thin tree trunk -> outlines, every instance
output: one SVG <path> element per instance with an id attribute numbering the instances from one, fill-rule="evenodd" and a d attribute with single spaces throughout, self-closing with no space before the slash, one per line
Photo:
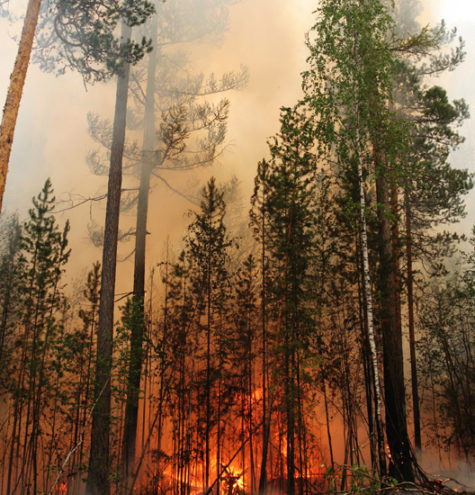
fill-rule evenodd
<path id="1" fill-rule="evenodd" d="M 207 273 L 207 322 L 206 337 L 207 341 L 206 354 L 206 420 L 205 443 L 205 490 L 207 493 L 209 486 L 210 456 L 210 438 L 211 420 L 210 416 L 211 408 L 211 367 L 211 296 L 210 263 L 209 259 L 210 255 L 208 252 Z"/>
<path id="2" fill-rule="evenodd" d="M 241 396 L 241 439 L 242 459 L 241 463 L 243 482 L 244 488 L 246 488 L 246 463 L 244 443 L 245 435 L 245 396 L 244 391 L 245 387 L 244 382 L 244 378 L 242 375 L 241 386 L 242 391 Z"/>
<path id="3" fill-rule="evenodd" d="M 334 460 L 332 440 L 330 428 L 330 424 L 328 404 L 328 400 L 327 396 L 325 378 L 322 379 L 325 411 L 326 422 L 326 426 L 328 442 L 330 455 L 331 466 L 333 474 L 334 474 L 335 465 Z"/>
<path id="4" fill-rule="evenodd" d="M 421 451 L 421 430 L 420 419 L 419 398 L 417 374 L 417 366 L 415 344 L 414 311 L 413 280 L 414 282 L 413 271 L 412 244 L 412 221 L 408 187 L 406 183 L 404 196 L 405 204 L 406 255 L 407 269 L 407 291 L 408 313 L 409 340 L 410 354 L 411 378 L 412 399 L 413 407 L 414 435 L 415 446 L 417 450 Z"/>
<path id="5" fill-rule="evenodd" d="M 10 81 L 3 113 L 2 122 L 0 128 L 0 212 L 1 212 L 10 156 L 13 140 L 15 127 L 25 80 L 31 54 L 41 4 L 41 0 L 29 0 L 18 51 Z"/>
<path id="6" fill-rule="evenodd" d="M 125 411 L 122 460 L 124 465 L 124 473 L 127 478 L 133 471 L 135 453 L 138 417 L 139 394 L 143 359 L 143 338 L 145 325 L 144 302 L 145 260 L 146 226 L 150 177 L 151 170 L 149 164 L 143 164 L 139 192 L 136 231 L 135 258 L 134 283 L 134 292 L 132 312 L 132 320 L 130 342 L 129 368 L 127 384 L 127 395 Z"/>
<path id="7" fill-rule="evenodd" d="M 266 257 L 265 230 L 265 213 L 262 209 L 261 236 L 262 234 L 261 247 L 261 261 L 262 281 L 261 304 L 262 345 L 262 419 L 263 423 L 262 442 L 262 453 L 259 486 L 259 493 L 263 495 L 267 486 L 267 465 L 268 449 L 270 433 L 270 418 L 267 411 L 268 406 L 267 401 L 267 321 L 266 288 L 266 265 L 265 261 Z M 263 204 L 265 200 L 265 190 L 263 193 Z"/>
<path id="8" fill-rule="evenodd" d="M 17 397 L 15 400 L 13 412 L 13 422 L 11 438 L 11 444 L 9 456 L 8 466 L 7 485 L 7 489 L 6 493 L 12 493 L 11 489 L 12 485 L 13 464 L 15 457 L 15 442 L 19 447 L 20 435 L 16 435 L 17 429 L 18 420 L 20 420 L 19 430 L 21 427 L 21 418 L 19 413 L 20 405 L 20 398 Z M 17 452 L 19 450 L 17 447 Z"/>
<path id="9" fill-rule="evenodd" d="M 373 397 L 374 381 L 372 370 L 371 354 L 368 335 L 368 331 L 366 309 L 366 301 L 364 295 L 362 286 L 364 283 L 363 279 L 362 256 L 358 256 L 361 266 L 359 270 L 358 285 L 359 312 L 360 316 L 361 342 L 361 350 L 364 372 L 367 417 L 368 425 L 368 430 L 370 446 L 371 464 L 373 470 L 377 472 L 378 466 L 377 462 L 376 437 L 374 423 L 373 405 L 374 395 Z M 356 246 L 356 250 L 361 254 L 362 251 L 357 239 Z"/>
<path id="10" fill-rule="evenodd" d="M 380 474 L 385 474 L 384 442 L 382 432 L 383 431 L 381 390 L 378 365 L 376 344 L 374 326 L 373 303 L 371 289 L 370 269 L 369 264 L 366 213 L 366 201 L 364 187 L 364 182 L 362 164 L 358 156 L 358 174 L 360 198 L 360 231 L 363 266 L 364 289 L 368 330 L 368 337 L 375 385 L 376 407 L 376 412 L 378 457 Z"/>
<path id="11" fill-rule="evenodd" d="M 287 472 L 287 495 L 294 495 L 295 491 L 295 419 L 294 398 L 295 386 L 293 373 L 294 371 L 294 354 L 292 350 L 289 354 L 290 340 L 286 330 L 286 334 L 284 342 L 285 350 L 285 390 L 286 412 L 286 422 L 287 430 L 286 434 L 287 446 L 286 458 Z"/>
<path id="12" fill-rule="evenodd" d="M 147 223 L 150 179 L 153 167 L 153 149 L 155 141 L 155 95 L 156 49 L 149 54 L 144 121 L 144 135 L 143 139 L 141 171 L 136 220 L 133 301 L 133 322 L 131 330 L 129 371 L 127 385 L 127 395 L 124 424 L 123 447 L 123 456 L 124 474 L 126 478 L 133 473 L 137 430 L 139 394 L 143 357 L 143 338 L 145 327 L 144 295 L 145 291 L 145 270 Z M 157 26 L 156 16 L 153 16 L 152 32 L 156 34 Z"/>
<path id="13" fill-rule="evenodd" d="M 116 271 L 117 245 L 122 177 L 122 162 L 125 136 L 129 74 L 130 70 L 129 64 L 125 63 L 118 79 L 110 163 L 103 252 L 97 345 L 96 374 L 95 392 L 96 404 L 92 417 L 91 443 L 87 484 L 87 488 L 89 495 L 108 495 L 110 491 L 109 468 L 110 464 L 109 447 L 111 400 L 111 379 L 114 300 Z M 129 40 L 131 33 L 131 29 L 123 23 L 122 32 L 122 40 Z"/>
<path id="14" fill-rule="evenodd" d="M 249 408 L 248 418 L 249 440 L 250 466 L 250 480 L 251 494 L 255 494 L 255 474 L 253 444 L 253 419 L 252 396 L 252 348 L 251 317 L 249 313 L 247 316 L 248 330 L 248 386 Z"/>
<path id="15" fill-rule="evenodd" d="M 216 474 L 217 478 L 216 487 L 216 494 L 220 495 L 220 484 L 219 473 L 221 462 L 221 438 L 222 434 L 221 427 L 221 375 L 218 380 L 217 399 L 217 437 L 216 454 Z M 220 371 L 221 372 L 223 364 L 221 362 Z"/>

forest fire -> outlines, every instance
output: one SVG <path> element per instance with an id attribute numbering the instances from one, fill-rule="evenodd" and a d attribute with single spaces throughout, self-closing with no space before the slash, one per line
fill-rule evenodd
<path id="1" fill-rule="evenodd" d="M 228 495 L 237 495 L 243 493 L 245 488 L 244 483 L 243 472 L 240 473 L 231 466 L 225 468 L 223 476 L 223 481 L 225 489 L 225 493 Z"/>
<path id="2" fill-rule="evenodd" d="M 58 485 L 55 489 L 54 493 L 57 495 L 65 495 L 68 493 L 68 489 L 67 484 L 68 483 L 62 482 L 58 484 Z"/>
<path id="3" fill-rule="evenodd" d="M 0 135 L 0 207 L 22 90 L 30 60 L 59 75 L 71 71 L 67 84 L 94 85 L 94 99 L 70 90 L 72 114 L 58 119 L 54 105 L 42 96 L 37 103 L 48 107 L 48 119 L 28 116 L 32 133 L 41 128 L 43 135 L 28 140 L 34 158 L 17 151 L 15 168 L 34 165 L 41 171 L 47 148 L 66 149 L 70 131 L 79 146 L 55 155 L 77 189 L 67 192 L 57 175 L 46 181 L 24 214 L 1 214 L 0 232 L 0 495 L 312 495 L 318 493 L 404 493 L 407 487 L 444 493 L 451 481 L 440 481 L 420 468 L 433 451 L 439 464 L 461 458 L 469 468 L 475 454 L 473 369 L 475 341 L 475 232 L 451 231 L 465 215 L 464 198 L 473 187 L 474 174 L 451 163 L 450 153 L 462 145 L 461 124 L 470 117 L 464 99 L 454 99 L 432 79 L 458 67 L 464 59 L 464 45 L 446 25 L 420 26 L 420 0 L 304 0 L 297 8 L 285 0 L 242 2 L 234 0 L 49 0 L 47 8 L 40 8 L 41 0 L 29 0 L 13 73 L 9 84 Z M 236 57 L 260 49 L 261 43 L 279 47 L 278 56 L 266 54 L 256 66 L 291 63 L 289 27 L 304 3 L 309 16 L 299 33 L 306 66 L 294 73 L 300 93 L 279 102 L 282 78 L 272 76 L 258 89 Z M 23 18 L 23 2 L 0 0 L 0 26 Z M 262 19 L 280 22 L 277 36 L 270 36 Z M 61 122 L 61 132 L 49 132 L 47 119 Z M 87 107 L 87 139 L 78 137 Z M 278 130 L 266 118 L 280 108 Z M 229 143 L 241 140 L 236 153 L 229 153 Z M 228 33 L 240 32 L 239 42 L 226 39 Z M 242 176 L 228 179 L 232 167 Z"/>

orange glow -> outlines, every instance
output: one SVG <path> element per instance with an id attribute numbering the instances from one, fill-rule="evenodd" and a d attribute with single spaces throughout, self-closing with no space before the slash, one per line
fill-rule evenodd
<path id="1" fill-rule="evenodd" d="M 262 388 L 256 388 L 252 394 L 252 399 L 257 402 L 258 400 L 259 402 L 262 398 Z"/>
<path id="2" fill-rule="evenodd" d="M 232 466 L 230 466 L 227 471 L 228 471 L 229 475 L 234 479 L 234 483 L 233 486 L 243 490 L 244 486 L 243 472 L 239 473 L 237 469 Z"/>
<path id="3" fill-rule="evenodd" d="M 64 482 L 62 482 L 56 487 L 55 492 L 58 495 L 60 495 L 67 494 L 68 488 L 67 489 L 67 484 Z"/>

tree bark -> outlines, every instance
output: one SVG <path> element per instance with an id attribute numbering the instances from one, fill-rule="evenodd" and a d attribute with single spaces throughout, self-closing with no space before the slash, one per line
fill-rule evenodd
<path id="1" fill-rule="evenodd" d="M 16 123 L 26 75 L 30 59 L 41 4 L 41 0 L 29 0 L 18 51 L 10 81 L 3 113 L 2 122 L 0 128 L 0 213 L 2 209 L 3 197 L 5 189 L 6 179 Z"/>
<path id="2" fill-rule="evenodd" d="M 358 174 L 360 201 L 360 233 L 363 267 L 364 293 L 365 297 L 368 337 L 375 388 L 376 416 L 377 448 L 379 469 L 381 474 L 385 474 L 385 463 L 384 448 L 382 412 L 381 387 L 380 382 L 374 324 L 373 302 L 371 288 L 370 272 L 368 250 L 367 226 L 366 217 L 366 200 L 364 186 L 363 169 L 359 156 L 358 158 Z M 357 146 L 359 149 L 359 143 L 358 141 Z M 359 141 L 359 136 L 356 137 Z"/>
<path id="3" fill-rule="evenodd" d="M 411 382 L 413 409 L 414 433 L 414 441 L 416 449 L 421 450 L 421 432 L 418 388 L 416 355 L 415 346 L 414 309 L 413 284 L 414 279 L 413 274 L 412 241 L 411 208 L 410 206 L 409 193 L 406 185 L 405 196 L 406 244 L 407 279 L 408 322 L 410 355 L 411 377 Z"/>
<path id="4" fill-rule="evenodd" d="M 261 215 L 261 233 L 262 237 L 261 242 L 261 275 L 262 279 L 261 306 L 262 345 L 262 419 L 263 423 L 262 430 L 262 451 L 259 484 L 259 494 L 263 495 L 267 487 L 267 465 L 268 449 L 270 433 L 270 414 L 268 414 L 267 391 L 267 304 L 266 251 L 266 235 L 265 210 L 262 206 Z M 262 204 L 264 205 L 266 200 L 265 185 L 263 182 Z"/>
<path id="5" fill-rule="evenodd" d="M 95 392 L 95 406 L 92 416 L 91 442 L 87 486 L 87 490 L 90 495 L 108 495 L 110 490 L 109 467 L 110 469 L 109 446 L 111 399 L 111 380 L 114 299 L 115 287 L 118 233 L 122 176 L 122 163 L 125 135 L 129 76 L 130 68 L 129 64 L 124 63 L 122 73 L 118 76 L 110 164 L 104 237 L 97 345 L 96 375 Z M 122 40 L 129 40 L 131 33 L 131 28 L 123 24 L 122 29 Z"/>
<path id="6" fill-rule="evenodd" d="M 156 49 L 149 54 L 144 117 L 144 133 L 143 137 L 141 170 L 136 222 L 133 297 L 133 322 L 131 330 L 129 371 L 128 376 L 124 426 L 122 457 L 125 478 L 128 478 L 134 471 L 135 454 L 137 430 L 139 394 L 143 359 L 143 337 L 145 329 L 145 313 L 144 309 L 146 242 L 149 192 L 151 175 L 153 168 L 153 152 L 155 141 L 155 80 L 157 60 Z M 157 32 L 157 23 L 156 16 L 153 16 L 151 28 L 153 33 Z"/>
<path id="7" fill-rule="evenodd" d="M 389 195 L 387 176 L 388 172 L 384 167 L 385 158 L 379 149 L 378 143 L 375 138 L 373 149 L 376 173 L 376 189 L 378 206 L 380 274 L 379 281 L 383 347 L 386 418 L 386 432 L 390 455 L 390 469 L 389 474 L 400 480 L 409 481 L 414 481 L 414 463 L 407 432 L 402 342 L 402 334 L 398 316 L 397 285 L 394 260 L 393 243 L 391 232 L 391 205 Z"/>
<path id="8" fill-rule="evenodd" d="M 132 312 L 133 312 L 130 341 L 129 369 L 127 387 L 127 395 L 125 411 L 123 443 L 123 460 L 125 475 L 127 476 L 133 472 L 138 416 L 139 395 L 143 357 L 143 338 L 145 327 L 144 298 L 145 290 L 145 262 L 146 240 L 146 229 L 151 168 L 149 162 L 144 162 L 142 166 L 137 212 L 134 275 L 133 300 Z"/>

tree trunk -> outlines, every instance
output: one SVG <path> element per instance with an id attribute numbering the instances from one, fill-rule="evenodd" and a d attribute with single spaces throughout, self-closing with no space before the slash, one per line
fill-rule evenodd
<path id="1" fill-rule="evenodd" d="M 208 294 L 207 299 L 207 324 L 206 337 L 207 341 L 206 360 L 206 419 L 205 442 L 205 488 L 207 493 L 209 487 L 210 457 L 210 438 L 211 420 L 210 416 L 211 410 L 211 403 L 210 399 L 211 389 L 211 368 L 210 370 L 211 362 L 211 318 L 211 292 L 209 275 L 210 269 L 208 261 L 208 271 L 207 290 Z"/>
<path id="2" fill-rule="evenodd" d="M 262 454 L 260 470 L 259 487 L 259 494 L 263 495 L 266 490 L 267 484 L 267 465 L 268 449 L 270 433 L 270 414 L 268 414 L 267 393 L 267 305 L 266 284 L 267 286 L 266 269 L 266 242 L 265 229 L 266 229 L 264 208 L 262 208 L 261 231 L 262 238 L 261 241 L 261 274 L 262 278 L 261 307 L 262 343 L 262 418 L 263 425 L 262 428 Z M 265 190 L 263 190 L 263 195 L 262 202 L 265 203 Z"/>
<path id="3" fill-rule="evenodd" d="M 25 80 L 28 67 L 41 4 L 41 0 L 29 0 L 18 51 L 10 81 L 3 113 L 3 117 L 0 129 L 0 211 L 1 213 L 9 161 L 13 140 L 15 127 Z"/>
<path id="4" fill-rule="evenodd" d="M 123 443 L 123 455 L 124 471 L 127 476 L 133 472 L 138 416 L 139 393 L 143 358 L 143 338 L 145 326 L 144 301 L 146 228 L 150 177 L 151 168 L 144 163 L 142 168 L 138 202 L 138 207 L 136 227 L 135 259 L 134 276 L 134 286 L 130 343 L 129 368 L 127 386 L 127 396 L 125 412 Z"/>
<path id="5" fill-rule="evenodd" d="M 108 495 L 110 491 L 109 468 L 110 464 L 109 453 L 109 446 L 111 395 L 111 378 L 114 300 L 118 233 L 122 176 L 122 162 L 125 136 L 129 74 L 130 70 L 130 65 L 125 62 L 122 71 L 118 78 L 110 162 L 103 251 L 97 348 L 95 395 L 95 407 L 92 414 L 92 422 L 91 441 L 87 490 L 90 495 Z M 122 29 L 122 40 L 130 39 L 131 28 L 123 24 Z"/>
<path id="6" fill-rule="evenodd" d="M 378 207 L 379 235 L 380 275 L 379 285 L 381 302 L 381 317 L 383 341 L 383 350 L 387 439 L 391 456 L 390 463 L 390 474 L 399 480 L 414 481 L 414 461 L 408 439 L 406 417 L 404 376 L 403 368 L 402 333 L 399 324 L 396 274 L 394 272 L 394 257 L 390 215 L 391 211 L 387 179 L 388 172 L 384 167 L 384 158 L 375 139 L 373 148 L 376 173 L 376 187 Z"/>
<path id="7" fill-rule="evenodd" d="M 136 222 L 135 245 L 134 278 L 133 295 L 134 299 L 133 312 L 133 321 L 131 332 L 129 370 L 127 388 L 127 397 L 125 413 L 122 458 L 125 477 L 133 473 L 137 430 L 139 393 L 143 358 L 143 337 L 145 329 L 144 297 L 145 289 L 145 266 L 148 206 L 150 179 L 153 167 L 153 150 L 155 142 L 155 80 L 157 60 L 156 49 L 149 54 L 144 121 L 144 135 L 143 139 L 141 171 Z M 156 34 L 157 26 L 156 15 L 152 21 L 151 31 Z"/>
<path id="8" fill-rule="evenodd" d="M 417 373 L 417 367 L 415 346 L 414 311 L 413 282 L 412 236 L 411 211 L 408 188 L 406 184 L 405 196 L 406 244 L 407 278 L 408 325 L 409 333 L 410 360 L 411 370 L 411 382 L 413 409 L 414 433 L 414 440 L 416 449 L 421 450 L 421 431 L 420 420 L 419 399 Z"/>
<path id="9" fill-rule="evenodd" d="M 366 305 L 366 312 L 368 332 L 368 337 L 375 388 L 376 416 L 377 445 L 378 459 L 380 474 L 385 474 L 385 466 L 382 411 L 381 388 L 379 374 L 374 326 L 373 302 L 372 298 L 368 249 L 368 245 L 366 215 L 366 200 L 365 196 L 363 172 L 361 161 L 358 156 L 358 175 L 360 199 L 360 232 L 363 266 L 364 292 L 364 298 Z M 357 143 L 358 148 L 360 143 Z"/>

